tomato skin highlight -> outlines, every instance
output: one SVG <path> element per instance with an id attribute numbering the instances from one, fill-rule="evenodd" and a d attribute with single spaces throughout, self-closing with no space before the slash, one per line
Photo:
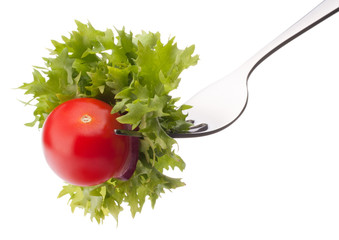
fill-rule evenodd
<path id="1" fill-rule="evenodd" d="M 120 178 L 126 180 L 124 176 L 127 170 L 132 168 L 133 172 L 129 177 L 133 174 L 138 156 L 139 140 L 127 136 L 121 136 L 114 134 L 114 129 L 128 129 L 128 126 L 119 123 L 116 119 L 120 114 L 111 114 L 112 107 L 108 104 L 102 101 L 91 98 L 76 98 L 68 101 L 60 105 L 51 112 L 44 124 L 42 137 L 44 153 L 48 164 L 59 177 L 71 184 L 81 186 L 90 186 L 97 185 L 106 181 L 111 178 Z"/>

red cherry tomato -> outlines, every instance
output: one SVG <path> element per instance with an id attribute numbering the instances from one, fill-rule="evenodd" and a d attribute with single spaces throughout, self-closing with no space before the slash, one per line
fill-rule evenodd
<path id="1" fill-rule="evenodd" d="M 60 105 L 52 111 L 45 121 L 43 128 L 43 146 L 45 157 L 49 165 L 59 177 L 71 184 L 82 186 L 93 186 L 104 182 L 111 178 L 117 178 L 126 179 L 130 178 L 135 169 L 138 157 L 139 139 L 125 136 L 119 136 L 114 133 L 114 129 L 128 129 L 128 126 L 122 124 L 117 121 L 118 114 L 111 114 L 112 107 L 108 104 L 99 100 L 91 98 L 77 98 L 66 102 Z"/>

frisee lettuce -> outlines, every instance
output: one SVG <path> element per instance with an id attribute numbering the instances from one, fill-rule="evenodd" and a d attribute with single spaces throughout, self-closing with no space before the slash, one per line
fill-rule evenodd
<path id="1" fill-rule="evenodd" d="M 164 174 L 164 170 L 179 168 L 183 172 L 186 163 L 173 150 L 176 141 L 166 133 L 171 132 L 182 132 L 188 130 L 190 124 L 186 120 L 186 115 L 182 112 L 191 106 L 184 105 L 177 107 L 178 98 L 173 98 L 168 94 L 178 87 L 180 80 L 179 75 L 184 69 L 197 64 L 198 56 L 194 54 L 194 45 L 180 50 L 172 37 L 166 44 L 161 42 L 160 33 L 144 32 L 136 36 L 123 30 L 116 30 L 117 35 L 110 29 L 103 31 L 95 29 L 90 23 L 84 24 L 76 20 L 77 30 L 70 33 L 70 37 L 62 36 L 63 42 L 51 41 L 55 49 L 49 50 L 52 57 L 44 58 L 46 67 L 34 67 L 32 82 L 23 84 L 20 88 L 25 90 L 25 94 L 33 95 L 32 102 L 35 106 L 34 114 L 35 119 L 26 126 L 33 126 L 37 124 L 41 128 L 47 116 L 55 107 L 68 100 L 79 97 L 93 97 L 104 101 L 112 105 L 112 113 L 119 112 L 123 115 L 117 119 L 122 123 L 130 124 L 135 131 L 139 131 L 143 136 L 140 141 L 139 159 L 136 170 L 132 177 L 126 181 L 111 179 L 101 185 L 90 187 L 83 187 L 66 184 L 61 191 L 58 197 L 68 195 L 71 209 L 82 208 L 86 214 L 90 214 L 90 219 L 102 223 L 106 216 L 111 215 L 118 221 L 118 215 L 123 209 L 122 205 L 128 205 L 133 217 L 141 211 L 147 198 L 151 201 L 152 208 L 162 193 L 185 185 L 181 179 L 168 177 Z"/>

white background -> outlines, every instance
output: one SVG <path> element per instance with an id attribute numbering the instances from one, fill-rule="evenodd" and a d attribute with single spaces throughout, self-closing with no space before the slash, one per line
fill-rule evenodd
<path id="1" fill-rule="evenodd" d="M 79 211 L 72 214 L 66 198 L 60 199 L 55 198 L 64 183 L 47 167 L 41 149 L 40 130 L 22 125 L 33 119 L 31 108 L 23 106 L 17 99 L 25 99 L 22 91 L 13 89 L 22 84 L 32 80 L 32 65 L 43 65 L 42 57 L 48 56 L 47 48 L 51 47 L 50 39 L 60 40 L 60 35 L 66 35 L 75 28 L 74 20 L 89 21 L 100 30 L 113 27 L 122 28 L 138 33 L 142 30 L 161 32 L 165 40 L 174 35 L 181 48 L 194 44 L 201 59 L 198 65 L 186 71 L 182 76 L 182 83 L 176 94 L 187 100 L 194 92 L 229 73 L 250 57 L 258 50 L 318 4 L 320 0 L 290 0 L 186 1 L 182 0 L 160 1 L 113 1 L 70 1 L 19 1 L 13 0 L 0 2 L 0 24 L 1 120 L 0 200 L 1 212 L 0 239 L 167 239 L 228 239 L 233 240 L 264 239 L 339 239 L 339 93 L 339 15 L 335 15 L 274 54 L 257 68 L 249 80 L 250 103 L 241 118 L 229 128 L 217 134 L 203 138 L 179 140 L 179 153 L 187 163 L 186 171 L 172 174 L 183 178 L 187 186 L 165 194 L 157 203 L 153 211 L 147 202 L 142 213 L 132 219 L 128 210 L 121 214 L 118 228 L 113 218 L 108 218 L 102 225 L 92 222 Z"/>

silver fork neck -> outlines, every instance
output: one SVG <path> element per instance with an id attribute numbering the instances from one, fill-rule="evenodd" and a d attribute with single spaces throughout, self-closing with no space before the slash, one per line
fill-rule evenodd
<path id="1" fill-rule="evenodd" d="M 301 19 L 272 41 L 263 48 L 258 52 L 251 58 L 240 67 L 243 71 L 248 72 L 247 79 L 259 64 L 260 64 L 267 58 L 282 47 L 291 41 L 323 21 L 339 11 L 339 0 L 325 0 L 317 6 Z"/>

